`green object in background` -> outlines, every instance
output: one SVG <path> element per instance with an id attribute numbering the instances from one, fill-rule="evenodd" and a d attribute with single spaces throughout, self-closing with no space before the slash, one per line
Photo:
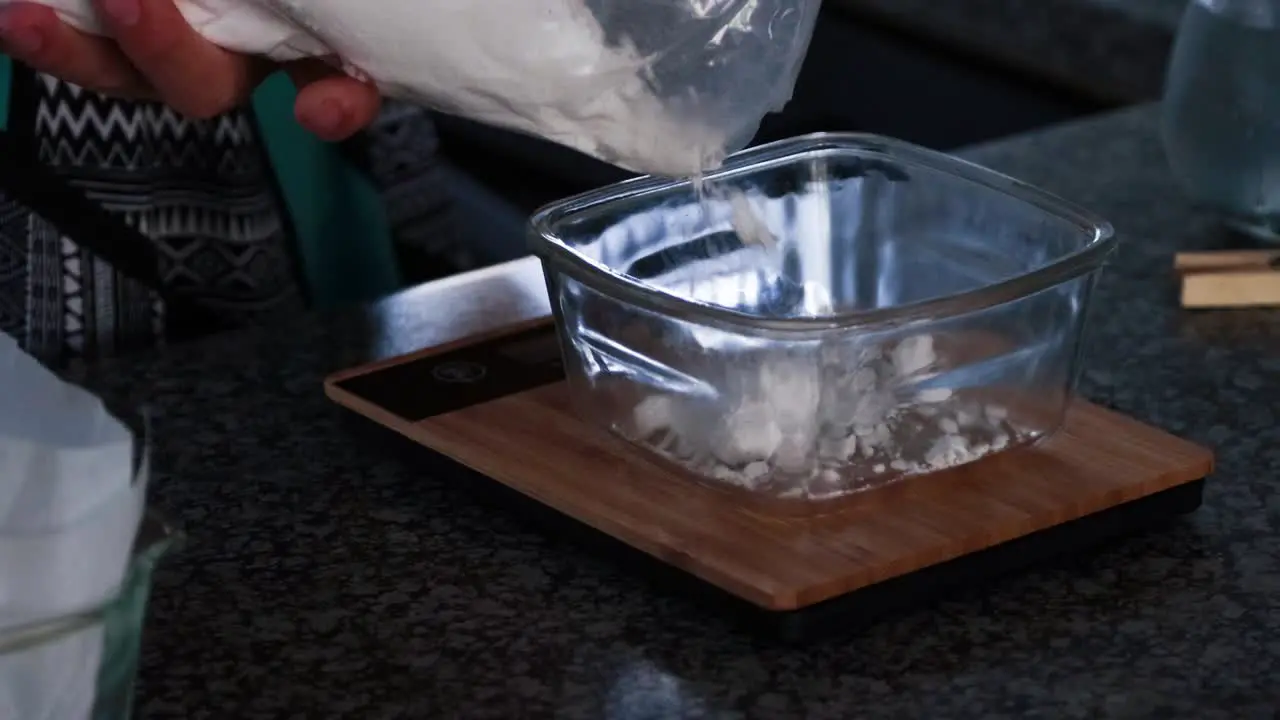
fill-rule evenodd
<path id="1" fill-rule="evenodd" d="M 318 308 L 327 309 L 379 298 L 400 288 L 399 274 L 382 198 L 366 176 L 350 165 L 334 147 L 314 137 L 297 123 L 293 109 L 296 90 L 286 75 L 278 72 L 259 88 L 252 100 L 263 138 L 292 220 L 313 302 Z"/>
<path id="2" fill-rule="evenodd" d="M 9 98 L 12 82 L 12 61 L 6 56 L 0 54 L 0 131 L 8 130 L 8 124 Z"/>

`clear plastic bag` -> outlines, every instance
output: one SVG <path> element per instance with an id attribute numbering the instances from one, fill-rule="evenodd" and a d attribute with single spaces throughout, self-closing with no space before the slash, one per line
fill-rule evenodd
<path id="1" fill-rule="evenodd" d="M 386 93 L 476 121 L 543 137 L 636 172 L 685 177 L 716 166 L 724 156 L 747 145 L 766 113 L 780 109 L 789 99 L 816 21 L 820 0 L 360 0 L 176 0 L 188 19 L 206 37 L 227 48 L 287 60 L 307 56 L 336 56 L 349 72 L 375 81 Z M 68 20 L 84 29 L 96 30 L 88 0 L 39 0 L 60 9 Z"/>

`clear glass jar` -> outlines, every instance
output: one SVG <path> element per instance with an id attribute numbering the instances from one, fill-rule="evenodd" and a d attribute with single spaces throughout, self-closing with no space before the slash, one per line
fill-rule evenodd
<path id="1" fill-rule="evenodd" d="M 95 608 L 24 626 L 0 630 L 0 706 L 0 717 L 9 718 L 9 713 L 19 713 L 24 718 L 41 707 L 49 720 L 129 720 L 132 716 L 133 697 L 145 616 L 155 568 L 160 560 L 180 544 L 182 536 L 160 518 L 149 512 L 142 524 L 126 574 L 117 594 Z"/>
<path id="2" fill-rule="evenodd" d="M 1162 113 L 1161 135 L 1172 170 L 1192 199 L 1219 212 L 1230 226 L 1259 238 L 1280 242 L 1280 0 L 1191 0 L 1184 15 L 1168 68 Z"/>

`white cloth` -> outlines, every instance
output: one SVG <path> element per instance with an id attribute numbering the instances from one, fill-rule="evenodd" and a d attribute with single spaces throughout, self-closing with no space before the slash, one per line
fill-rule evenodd
<path id="1" fill-rule="evenodd" d="M 17 628 L 95 608 L 115 594 L 124 578 L 144 510 L 148 471 L 145 460 L 135 474 L 133 434 L 95 396 L 60 379 L 22 351 L 12 337 L 0 332 L 0 636 Z M 103 641 L 102 628 L 96 624 L 54 641 L 13 650 L 0 647 L 0 718 L 71 720 L 86 718 L 92 706 Z"/>

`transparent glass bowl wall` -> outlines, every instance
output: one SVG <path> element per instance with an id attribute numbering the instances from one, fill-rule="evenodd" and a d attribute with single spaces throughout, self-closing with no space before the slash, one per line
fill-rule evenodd
<path id="1" fill-rule="evenodd" d="M 60 616 L 22 627 L 0 630 L 0 690 L 7 701 L 19 701 L 29 712 L 33 705 L 49 708 L 49 718 L 87 718 L 91 720 L 131 720 L 143 630 L 154 570 L 161 559 L 181 544 L 182 536 L 157 516 L 149 513 L 144 519 L 120 591 L 99 606 L 78 613 Z M 93 673 L 93 678 L 83 677 L 83 673 Z"/>
<path id="2" fill-rule="evenodd" d="M 689 182 L 640 178 L 562 201 L 539 211 L 531 220 L 531 243 L 541 258 L 564 352 L 571 395 L 580 415 L 707 479 L 769 497 L 825 500 L 907 476 L 957 466 L 1049 435 L 1060 425 L 1074 385 L 1090 290 L 1115 241 L 1107 223 L 1044 192 L 977 166 L 897 141 L 867 135 L 821 134 L 784 141 L 741 153 L 704 181 L 704 196 Z M 780 242 L 776 252 L 743 243 L 734 230 L 734 191 L 743 194 Z"/>

